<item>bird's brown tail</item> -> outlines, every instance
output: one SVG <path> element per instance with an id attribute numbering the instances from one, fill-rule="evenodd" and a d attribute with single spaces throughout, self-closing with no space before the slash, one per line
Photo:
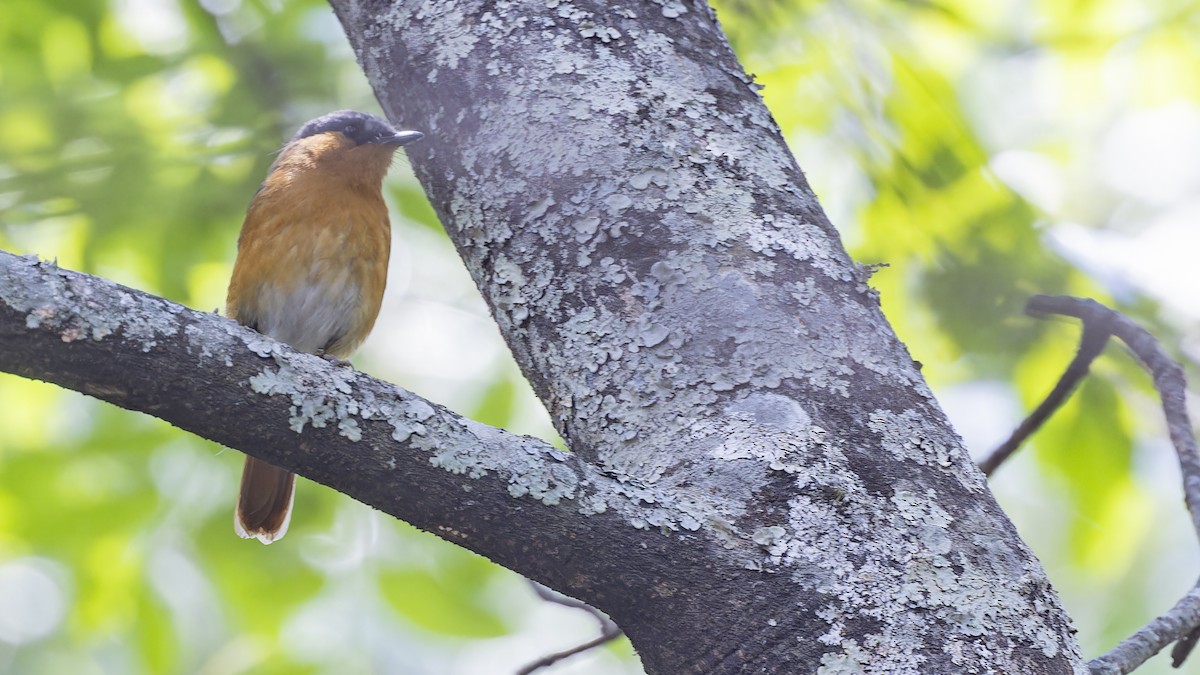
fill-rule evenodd
<path id="1" fill-rule="evenodd" d="M 235 530 L 242 538 L 256 538 L 264 544 L 268 544 L 280 538 L 286 533 L 290 519 L 294 490 L 295 474 L 247 455 L 242 476 L 239 496 L 234 519 Z"/>

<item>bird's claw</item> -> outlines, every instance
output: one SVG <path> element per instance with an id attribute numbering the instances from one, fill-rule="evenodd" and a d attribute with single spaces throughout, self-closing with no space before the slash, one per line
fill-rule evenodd
<path id="1" fill-rule="evenodd" d="M 318 350 L 316 355 L 322 358 L 331 364 L 338 367 L 353 368 L 353 367 L 350 361 L 341 359 L 327 353 L 323 350 Z"/>

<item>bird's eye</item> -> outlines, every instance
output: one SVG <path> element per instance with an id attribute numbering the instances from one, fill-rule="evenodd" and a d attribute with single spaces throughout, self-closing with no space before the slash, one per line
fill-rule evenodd
<path id="1" fill-rule="evenodd" d="M 360 126 L 356 123 L 349 123 L 344 126 L 343 131 L 345 135 L 350 136 L 358 132 Z"/>

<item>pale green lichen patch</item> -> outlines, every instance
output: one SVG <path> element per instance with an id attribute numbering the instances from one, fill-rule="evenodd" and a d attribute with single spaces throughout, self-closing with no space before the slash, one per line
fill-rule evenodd
<path id="1" fill-rule="evenodd" d="M 344 418 L 338 422 L 339 434 L 354 442 L 361 441 L 362 433 L 357 421 L 353 418 Z"/>
<path id="2" fill-rule="evenodd" d="M 473 478 L 480 478 L 497 472 L 507 481 L 509 493 L 514 497 L 529 497 L 548 505 L 556 505 L 562 501 L 575 499 L 578 494 L 580 479 L 575 468 L 568 465 L 571 455 L 535 439 L 512 436 L 490 427 L 467 420 L 449 421 L 439 416 L 426 421 L 433 425 L 430 434 L 415 438 L 412 444 L 431 453 L 430 462 L 453 473 L 465 474 Z M 446 435 L 456 435 L 462 437 L 457 443 L 444 443 Z"/>
<path id="3" fill-rule="evenodd" d="M 390 426 L 392 439 L 426 453 L 431 465 L 475 479 L 497 474 L 505 478 L 511 496 L 533 498 L 549 506 L 577 497 L 580 481 L 577 470 L 568 464 L 571 455 L 533 438 L 520 437 L 450 414 L 410 394 L 399 393 L 393 398 L 382 398 L 367 388 L 360 387 L 360 374 L 349 367 L 331 366 L 318 357 L 291 352 L 267 337 L 248 336 L 247 346 L 270 357 L 276 367 L 267 367 L 249 379 L 250 388 L 259 394 L 289 397 L 291 404 L 290 427 L 299 434 L 307 427 L 336 427 L 340 435 L 354 442 L 362 441 L 366 423 L 381 422 Z M 603 510 L 603 501 L 593 497 L 587 502 L 596 512 Z"/>
<path id="4" fill-rule="evenodd" d="M 958 519 L 944 508 L 936 491 L 903 481 L 895 482 L 887 495 L 868 491 L 846 455 L 795 401 L 773 394 L 754 394 L 725 408 L 723 441 L 707 450 L 710 456 L 734 464 L 764 465 L 791 476 L 798 494 L 790 500 L 788 522 L 764 523 L 748 534 L 762 556 L 745 564 L 746 568 L 776 573 L 788 572 L 795 583 L 830 598 L 818 614 L 830 626 L 820 641 L 838 649 L 823 656 L 821 673 L 860 672 L 919 675 L 931 651 L 945 651 L 965 666 L 979 662 L 975 639 L 998 634 L 1010 637 L 1009 652 L 1032 648 L 1051 658 L 1065 650 L 1077 659 L 1075 643 L 1061 640 L 1060 613 L 1043 572 L 1015 539 L 1003 532 L 980 505 L 971 507 Z M 879 413 L 871 419 L 871 428 L 882 436 L 886 451 L 904 454 L 903 460 L 942 467 L 939 455 L 948 461 L 955 455 L 947 450 L 940 454 L 933 444 L 956 442 L 929 432 L 916 435 L 912 417 Z M 864 625 L 874 626 L 863 640 L 845 636 L 846 624 Z M 745 474 L 760 485 L 766 479 L 761 471 Z M 1013 653 L 996 655 L 997 663 L 1012 663 Z M 939 635 L 938 644 L 927 644 L 926 636 Z M 733 531 L 733 545 L 747 536 Z M 729 507 L 713 501 L 714 510 Z"/>
<path id="5" fill-rule="evenodd" d="M 299 434 L 308 424 L 319 429 L 334 424 L 351 440 L 356 440 L 346 420 L 359 413 L 359 404 L 352 394 L 352 381 L 358 374 L 348 368 L 322 368 L 324 361 L 312 355 L 274 353 L 273 357 L 279 369 L 266 369 L 249 379 L 251 390 L 261 394 L 289 396 L 292 404 L 289 426 Z M 252 344 L 263 345 L 261 340 L 253 338 Z"/>
<path id="6" fill-rule="evenodd" d="M 868 654 L 858 646 L 857 641 L 852 639 L 846 639 L 839 642 L 843 650 L 839 653 L 827 653 L 821 656 L 821 664 L 817 671 L 817 675 L 864 675 L 869 672 L 883 672 L 867 669 L 873 666 L 873 662 Z"/>
<path id="7" fill-rule="evenodd" d="M 676 18 L 688 12 L 687 7 L 677 0 L 654 0 L 655 4 L 662 5 L 662 16 L 669 18 Z"/>
<path id="8" fill-rule="evenodd" d="M 786 528 L 779 526 L 769 526 L 760 528 L 754 531 L 751 537 L 754 542 L 759 545 L 769 549 L 778 543 L 785 540 Z"/>
<path id="9" fill-rule="evenodd" d="M 795 400 L 772 394 L 752 394 L 727 406 L 724 427 L 716 436 L 721 439 L 718 445 L 708 452 L 710 456 L 720 460 L 750 460 L 769 469 L 793 474 L 807 471 L 814 448 L 824 443 L 824 435 L 819 427 L 813 426 L 809 416 Z"/>
<path id="10" fill-rule="evenodd" d="M 226 366 L 233 366 L 231 351 L 235 336 L 240 329 L 237 324 L 231 321 L 227 321 L 222 324 L 223 331 L 213 331 L 196 324 L 190 324 L 185 327 L 184 334 L 187 340 L 187 346 L 189 353 L 198 354 L 201 364 L 205 364 L 208 359 L 217 358 Z"/>
<path id="11" fill-rule="evenodd" d="M 791 501 L 791 519 L 786 536 L 771 536 L 769 568 L 794 570 L 796 580 L 829 597 L 830 602 L 817 614 L 830 625 L 821 642 L 841 648 L 822 662 L 835 673 L 856 663 L 870 663 L 869 672 L 918 675 L 929 650 L 970 653 L 974 638 L 988 634 L 1009 636 L 1013 649 L 1032 647 L 1051 657 L 1074 645 L 1063 645 L 1045 600 L 1047 583 L 1041 569 L 990 524 L 981 508 L 967 511 L 968 523 L 956 524 L 933 491 L 900 481 L 886 497 L 859 491 L 832 503 L 802 495 Z M 842 636 L 848 622 L 864 620 L 875 626 L 864 641 L 851 641 Z M 937 645 L 928 645 L 922 636 L 934 634 L 936 625 L 940 641 Z M 972 539 L 964 540 L 964 533 L 975 533 Z"/>
<path id="12" fill-rule="evenodd" d="M 445 24 L 449 28 L 435 36 L 414 33 L 413 48 L 431 52 L 434 56 L 434 63 L 438 66 L 453 70 L 458 68 L 461 60 L 469 58 L 479 40 L 478 36 L 470 29 L 466 14 L 455 0 L 447 0 L 434 4 L 420 4 L 413 8 L 413 19 L 422 20 L 428 18 L 430 12 L 442 13 L 451 20 Z M 430 70 L 429 82 L 437 82 L 437 68 Z M 381 27 L 398 28 L 397 24 L 383 21 Z"/>
<path id="13" fill-rule="evenodd" d="M 871 414 L 868 425 L 870 430 L 880 435 L 882 447 L 899 460 L 926 466 L 937 466 L 956 469 L 953 473 L 964 488 L 977 493 L 986 491 L 986 486 L 981 472 L 977 470 L 958 437 L 944 427 L 936 427 L 927 423 L 926 416 L 915 410 L 908 410 L 898 413 L 883 409 L 877 409 Z"/>
<path id="14" fill-rule="evenodd" d="M 0 258 L 0 301 L 19 312 L 26 312 L 26 328 L 49 328 L 56 331 L 64 342 L 83 340 L 103 340 L 115 335 L 138 346 L 145 353 L 158 346 L 160 340 L 175 336 L 179 330 L 178 314 L 182 308 L 162 299 L 130 292 L 110 282 L 97 281 L 60 270 L 55 263 L 39 261 L 36 256 L 14 256 L 4 252 Z M 32 285 L 22 277 L 32 272 L 38 274 L 40 282 Z"/>

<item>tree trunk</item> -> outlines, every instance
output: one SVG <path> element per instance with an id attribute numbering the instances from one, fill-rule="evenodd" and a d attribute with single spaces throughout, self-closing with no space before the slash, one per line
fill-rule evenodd
<path id="1" fill-rule="evenodd" d="M 430 134 L 410 155 L 413 166 L 527 377 L 576 456 L 618 485 L 615 495 L 580 484 L 578 514 L 618 514 L 637 542 L 593 542 L 517 569 L 608 611 L 631 637 L 649 672 L 1085 673 L 1067 618 L 1039 566 L 1004 516 L 878 306 L 864 270 L 851 262 L 706 3 L 677 1 L 415 2 L 331 0 L 381 103 L 395 122 Z"/>

